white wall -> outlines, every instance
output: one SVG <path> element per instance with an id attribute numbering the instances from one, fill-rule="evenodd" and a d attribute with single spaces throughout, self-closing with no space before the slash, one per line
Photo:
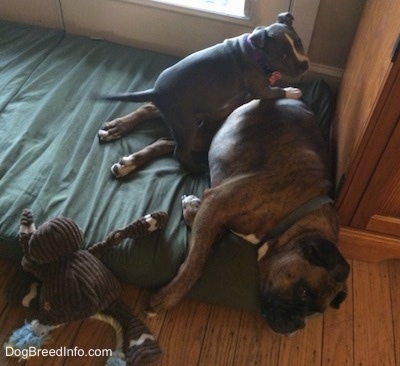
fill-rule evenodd
<path id="1" fill-rule="evenodd" d="M 36 25 L 53 28 L 63 28 L 63 26 L 59 2 L 52 0 L 0 0 L 0 19 L 4 19 L 12 21 Z"/>
<path id="2" fill-rule="evenodd" d="M 253 29 L 255 24 L 269 24 L 274 22 L 278 12 L 288 10 L 289 0 L 258 1 L 254 24 L 238 24 L 186 14 L 139 4 L 115 0 L 61 0 L 64 21 L 66 30 L 71 33 L 102 37 L 106 39 L 176 55 L 183 56 L 200 49 L 222 41 L 223 39 L 235 36 Z"/>

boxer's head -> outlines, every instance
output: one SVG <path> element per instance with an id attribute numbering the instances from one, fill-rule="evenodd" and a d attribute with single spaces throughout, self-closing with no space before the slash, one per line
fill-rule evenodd
<path id="1" fill-rule="evenodd" d="M 309 60 L 305 53 L 301 40 L 292 26 L 293 16 L 289 13 L 283 13 L 278 15 L 277 22 L 267 27 L 257 27 L 250 35 L 248 39 L 253 47 L 257 50 L 259 56 L 271 71 L 277 71 L 289 77 L 297 77 L 303 74 L 309 68 Z"/>
<path id="2" fill-rule="evenodd" d="M 281 334 L 289 334 L 305 327 L 305 318 L 316 313 L 321 313 L 329 306 L 337 308 L 346 296 L 346 280 L 350 271 L 349 265 L 333 243 L 320 238 L 303 238 L 299 240 L 293 240 L 289 243 L 278 248 L 269 250 L 267 254 L 260 262 L 262 300 L 263 314 L 272 330 Z"/>

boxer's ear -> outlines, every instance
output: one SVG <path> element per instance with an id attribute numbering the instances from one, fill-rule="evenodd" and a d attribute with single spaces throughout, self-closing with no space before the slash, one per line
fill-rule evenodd
<path id="1" fill-rule="evenodd" d="M 292 27 L 293 25 L 294 18 L 292 14 L 289 12 L 286 12 L 278 14 L 277 19 L 277 23 L 279 23 L 287 25 L 288 27 Z"/>
<path id="2" fill-rule="evenodd" d="M 308 261 L 314 265 L 325 267 L 334 280 L 338 282 L 344 282 L 350 273 L 350 266 L 339 251 L 335 244 L 327 240 L 321 239 L 314 239 L 312 240 L 305 240 L 300 244 L 303 250 L 303 254 Z"/>
<path id="3" fill-rule="evenodd" d="M 255 28 L 251 34 L 250 34 L 249 38 L 253 46 L 260 49 L 264 48 L 265 45 L 268 38 L 269 37 L 267 28 L 260 26 L 256 28 Z"/>

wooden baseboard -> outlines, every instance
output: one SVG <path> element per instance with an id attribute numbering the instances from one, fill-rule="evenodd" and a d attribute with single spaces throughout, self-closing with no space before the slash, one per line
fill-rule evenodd
<path id="1" fill-rule="evenodd" d="M 327 65 L 315 63 L 311 63 L 310 66 L 309 71 L 315 73 L 320 74 L 331 77 L 336 78 L 340 80 L 342 78 L 344 70 L 339 68 L 333 67 Z"/>
<path id="2" fill-rule="evenodd" d="M 382 234 L 365 230 L 356 229 L 342 226 L 340 230 L 340 235 L 339 246 L 342 253 L 346 258 L 371 262 L 377 262 L 392 259 L 400 259 L 400 237 Z"/>

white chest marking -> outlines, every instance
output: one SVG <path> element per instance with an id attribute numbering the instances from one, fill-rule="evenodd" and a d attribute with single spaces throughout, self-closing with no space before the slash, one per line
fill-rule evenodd
<path id="1" fill-rule="evenodd" d="M 247 234 L 247 235 L 239 233 L 232 231 L 232 233 L 242 238 L 250 243 L 254 245 L 259 244 L 260 239 L 253 234 Z M 258 249 L 258 261 L 263 257 L 264 257 L 268 250 L 269 249 L 268 242 L 264 242 Z"/>
<path id="2" fill-rule="evenodd" d="M 259 248 L 257 254 L 258 252 L 258 256 L 257 261 L 260 261 L 266 254 L 269 248 L 268 243 L 269 242 L 264 242 Z"/>
<path id="3" fill-rule="evenodd" d="M 294 53 L 298 61 L 302 62 L 303 61 L 309 61 L 308 57 L 306 55 L 299 53 L 294 44 L 294 42 L 292 38 L 287 34 L 285 32 L 285 36 L 291 45 Z"/>
<path id="4" fill-rule="evenodd" d="M 258 238 L 253 234 L 243 234 L 236 232 L 232 231 L 235 235 L 240 237 L 252 244 L 258 244 L 260 239 Z"/>

